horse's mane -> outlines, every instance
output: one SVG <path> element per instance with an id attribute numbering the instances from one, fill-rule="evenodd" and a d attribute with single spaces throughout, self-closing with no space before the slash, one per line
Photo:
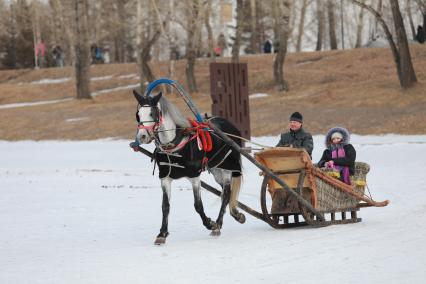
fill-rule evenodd
<path id="1" fill-rule="evenodd" d="M 182 114 L 177 107 L 170 102 L 163 96 L 159 101 L 163 114 L 168 115 L 169 115 L 177 126 L 184 127 L 189 127 L 191 126 L 187 119 Z"/>

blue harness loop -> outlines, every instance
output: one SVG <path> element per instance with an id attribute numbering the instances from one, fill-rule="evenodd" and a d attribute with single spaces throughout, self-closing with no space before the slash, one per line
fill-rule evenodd
<path id="1" fill-rule="evenodd" d="M 193 113 L 197 121 L 201 123 L 203 120 L 202 116 L 201 116 L 191 98 L 176 81 L 173 80 L 168 78 L 160 78 L 150 83 L 147 87 L 147 88 L 145 92 L 146 96 L 151 96 L 152 91 L 159 85 L 162 84 L 166 84 L 171 86 L 175 88 L 178 93 L 184 100 L 187 105 Z"/>

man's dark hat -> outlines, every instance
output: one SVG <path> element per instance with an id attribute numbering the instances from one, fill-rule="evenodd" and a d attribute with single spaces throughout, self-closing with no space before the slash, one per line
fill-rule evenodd
<path id="1" fill-rule="evenodd" d="M 295 112 L 290 116 L 289 120 L 292 121 L 297 121 L 301 123 L 303 122 L 303 118 L 302 114 L 298 112 Z"/>

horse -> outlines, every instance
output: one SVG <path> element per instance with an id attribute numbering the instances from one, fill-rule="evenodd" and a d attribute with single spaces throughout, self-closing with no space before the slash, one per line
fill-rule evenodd
<path id="1" fill-rule="evenodd" d="M 208 124 L 204 124 L 201 128 L 197 127 L 181 114 L 178 108 L 164 97 L 161 92 L 155 96 L 143 96 L 134 90 L 133 93 L 138 103 L 138 108 L 136 115 L 138 126 L 135 142 L 131 147 L 135 148 L 142 144 L 155 143 L 154 159 L 159 170 L 159 177 L 163 193 L 162 204 L 162 225 L 154 243 L 158 245 L 164 244 L 168 235 L 168 217 L 170 209 L 170 197 L 172 180 L 186 178 L 191 182 L 194 198 L 194 205 L 196 212 L 200 215 L 203 225 L 210 231 L 212 236 L 219 236 L 223 223 L 223 219 L 228 203 L 230 213 L 238 222 L 245 223 L 245 216 L 237 210 L 237 200 L 241 186 L 242 174 L 241 154 L 225 142 L 214 132 L 210 131 L 210 138 L 211 142 L 207 148 L 200 140 L 206 141 L 205 130 Z M 206 169 L 212 173 L 216 182 L 222 187 L 221 205 L 217 219 L 214 221 L 207 217 L 204 211 L 200 191 L 200 174 Z M 224 132 L 232 135 L 234 141 L 241 146 L 241 140 L 235 137 L 241 135 L 239 130 L 226 119 L 218 117 L 213 117 L 208 121 Z"/>

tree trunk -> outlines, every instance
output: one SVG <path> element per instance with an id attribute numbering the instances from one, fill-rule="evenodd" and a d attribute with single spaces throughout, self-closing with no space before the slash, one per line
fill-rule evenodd
<path id="1" fill-rule="evenodd" d="M 284 78 L 284 62 L 287 50 L 287 42 L 288 38 L 290 17 L 291 5 L 291 0 L 285 0 L 278 3 L 280 14 L 279 20 L 275 22 L 275 25 L 278 25 L 277 30 L 279 30 L 279 50 L 276 56 L 274 61 L 273 70 L 275 82 L 279 91 L 288 91 L 288 85 Z"/>
<path id="2" fill-rule="evenodd" d="M 333 1 L 335 0 L 328 0 L 327 10 L 328 14 L 329 32 L 330 48 L 333 50 L 337 49 L 337 39 L 336 35 L 335 16 L 335 7 Z"/>
<path id="3" fill-rule="evenodd" d="M 362 44 L 362 38 L 363 24 L 364 14 L 364 10 L 361 6 L 360 9 L 360 11 L 358 17 L 357 27 L 356 38 L 355 48 L 360 48 Z M 365 0 L 361 0 L 361 3 L 365 4 Z"/>
<path id="4" fill-rule="evenodd" d="M 257 18 L 256 0 L 250 0 L 250 8 L 251 16 L 250 20 L 251 26 L 251 37 L 250 41 L 251 45 L 251 50 L 253 54 L 258 53 L 260 48 L 259 49 L 258 41 L 259 43 L 258 37 Z"/>
<path id="5" fill-rule="evenodd" d="M 214 38 L 212 28 L 210 22 L 211 1 L 212 0 L 208 0 L 207 4 L 204 11 L 204 21 L 207 32 L 208 40 L 208 52 L 210 55 L 211 61 L 216 61 L 216 56 L 214 50 Z"/>
<path id="6" fill-rule="evenodd" d="M 375 20 L 374 29 L 372 36 L 372 38 L 374 41 L 377 35 L 378 25 L 379 27 L 379 22 L 376 16 Z M 377 6 L 377 10 L 378 14 L 380 14 L 381 16 L 383 9 L 383 4 L 382 0 L 378 0 Z"/>
<path id="7" fill-rule="evenodd" d="M 263 44 L 266 40 L 265 35 L 265 28 L 264 21 L 262 20 L 264 17 L 264 12 L 262 7 L 262 3 L 264 3 L 260 1 L 256 1 L 256 19 L 257 39 L 257 43 L 258 49 L 261 53 L 262 51 Z"/>
<path id="8" fill-rule="evenodd" d="M 340 0 L 340 18 L 341 26 L 340 24 L 341 36 L 341 41 L 342 49 L 345 49 L 345 38 L 344 25 L 344 21 L 343 4 L 343 0 Z"/>
<path id="9" fill-rule="evenodd" d="M 137 7 L 137 44 L 138 48 L 137 55 L 138 69 L 140 80 L 140 84 L 141 92 L 145 92 L 146 85 L 155 80 L 155 77 L 153 73 L 149 64 L 151 57 L 151 49 L 154 43 L 157 41 L 161 34 L 160 29 L 157 30 L 151 38 L 145 37 L 145 30 L 146 26 L 144 25 L 143 8 L 150 4 L 143 0 L 138 0 Z"/>
<path id="10" fill-rule="evenodd" d="M 413 39 L 414 41 L 416 38 L 416 31 L 413 20 L 411 8 L 411 1 L 409 0 L 407 0 L 406 5 L 406 10 L 408 17 L 411 30 Z"/>
<path id="11" fill-rule="evenodd" d="M 317 24 L 318 24 L 317 29 L 317 34 L 316 51 L 321 51 L 322 49 L 323 40 L 324 36 L 324 5 L 323 0 L 317 0 L 317 19 L 318 17 Z"/>
<path id="12" fill-rule="evenodd" d="M 397 43 L 398 47 L 400 63 L 399 62 L 400 67 L 398 69 L 398 75 L 400 79 L 400 83 L 402 88 L 408 88 L 414 85 L 417 80 L 415 72 L 412 64 L 411 57 L 406 34 L 404 23 L 401 14 L 398 2 L 397 0 L 390 0 L 391 7 L 397 39 Z"/>
<path id="13" fill-rule="evenodd" d="M 76 30 L 75 35 L 76 39 L 75 46 L 75 73 L 76 81 L 77 99 L 91 99 L 90 88 L 90 52 L 88 30 L 88 21 L 87 16 L 88 8 L 88 4 L 87 0 L 74 0 L 75 16 L 75 22 Z"/>
<path id="14" fill-rule="evenodd" d="M 126 20 L 125 1 L 123 0 L 118 0 L 116 1 L 117 9 L 117 15 L 118 23 L 116 39 L 117 43 L 116 45 L 117 47 L 117 58 L 118 62 L 125 62 L 126 54 L 126 47 L 125 49 L 126 43 Z"/>
<path id="15" fill-rule="evenodd" d="M 164 33 L 168 35 L 169 49 L 170 49 L 168 70 L 168 77 L 174 80 L 175 79 L 175 63 L 179 58 L 179 53 L 178 49 L 176 45 L 176 38 L 174 33 L 173 35 L 170 28 L 170 24 L 168 24 L 167 27 L 167 32 Z M 171 11 L 173 11 L 174 10 L 175 0 L 170 0 L 169 3 L 168 10 L 169 18 L 170 22 L 174 22 L 175 18 L 175 13 Z M 168 92 L 172 92 L 172 87 L 168 85 Z"/>
<path id="16" fill-rule="evenodd" d="M 187 3 L 189 11 L 187 14 L 187 63 L 185 69 L 186 78 L 189 92 L 198 92 L 196 81 L 194 74 L 195 65 L 197 54 L 197 46 L 199 31 L 202 23 L 199 23 L 201 11 L 201 6 L 199 0 L 195 0 L 193 1 L 188 1 Z"/>
<path id="17" fill-rule="evenodd" d="M 232 62 L 234 63 L 238 63 L 239 61 L 239 54 L 241 37 L 243 21 L 243 0 L 237 0 L 237 23 L 235 35 L 235 39 L 232 48 Z"/>
<path id="18" fill-rule="evenodd" d="M 422 10 L 423 18 L 423 38 L 426 38 L 426 0 L 423 0 L 423 5 L 421 9 Z"/>
<path id="19" fill-rule="evenodd" d="M 307 6 L 307 0 L 303 0 L 302 8 L 301 9 L 299 23 L 298 28 L 298 32 L 296 46 L 296 51 L 299 52 L 301 51 L 302 42 L 302 38 L 304 33 L 305 19 L 306 10 Z"/>
<path id="20" fill-rule="evenodd" d="M 278 0 L 273 0 L 271 1 L 271 5 L 272 17 L 274 22 L 273 29 L 273 35 L 274 41 L 278 39 L 279 37 L 279 25 L 277 24 L 279 20 L 279 14 L 278 7 L 279 9 L 278 3 L 279 5 Z"/>

